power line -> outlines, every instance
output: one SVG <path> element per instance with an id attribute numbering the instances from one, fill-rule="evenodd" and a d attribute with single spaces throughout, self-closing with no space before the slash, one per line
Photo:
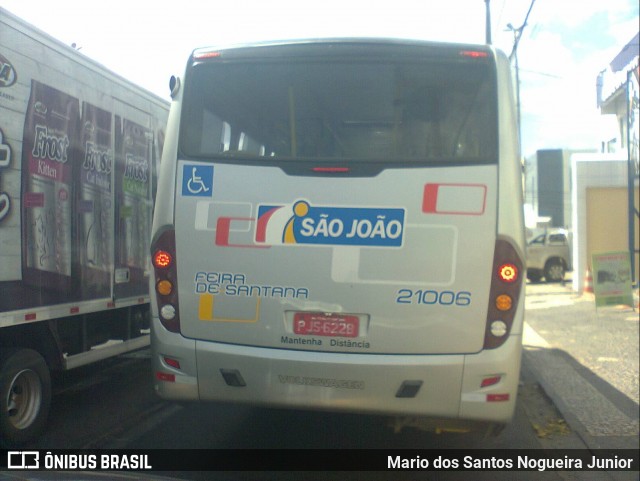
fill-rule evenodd
<path id="1" fill-rule="evenodd" d="M 521 120 L 521 110 L 520 87 L 519 68 L 517 50 L 522 33 L 527 24 L 528 19 L 536 0 L 532 0 L 523 23 L 519 28 L 515 29 L 510 22 L 507 26 L 508 30 L 512 30 L 514 37 L 514 45 L 509 58 L 511 61 L 515 57 L 515 73 L 516 77 L 515 81 L 516 93 L 516 101 L 518 137 L 519 142 L 522 143 Z"/>
<path id="2" fill-rule="evenodd" d="M 527 25 L 528 19 L 536 0 L 532 0 L 523 23 L 519 28 L 514 28 L 512 24 L 508 24 L 508 29 L 514 31 L 514 44 L 511 52 L 509 56 L 510 60 L 516 55 L 517 50 L 522 33 L 524 29 Z"/>
<path id="3" fill-rule="evenodd" d="M 564 79 L 565 77 L 548 73 L 532 70 L 528 69 L 524 69 L 520 67 L 520 69 L 519 67 L 520 72 L 524 72 L 538 75 L 556 79 Z"/>

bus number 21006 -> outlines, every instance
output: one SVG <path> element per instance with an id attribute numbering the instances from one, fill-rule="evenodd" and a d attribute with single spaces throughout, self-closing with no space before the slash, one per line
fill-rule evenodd
<path id="1" fill-rule="evenodd" d="M 401 289 L 397 292 L 396 303 L 405 304 L 439 305 L 448 306 L 453 305 L 463 307 L 471 305 L 471 293 L 467 291 L 461 291 L 457 292 L 449 291 L 423 290 Z"/>

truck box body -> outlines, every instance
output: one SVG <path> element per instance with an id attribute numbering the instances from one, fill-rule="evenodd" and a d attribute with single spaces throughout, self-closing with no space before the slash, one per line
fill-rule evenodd
<path id="1" fill-rule="evenodd" d="M 156 173 L 163 144 L 168 103 L 116 75 L 72 48 L 61 43 L 0 8 L 0 292 L 0 347 L 29 348 L 41 354 L 49 368 L 69 368 L 148 344 L 148 253 Z"/>

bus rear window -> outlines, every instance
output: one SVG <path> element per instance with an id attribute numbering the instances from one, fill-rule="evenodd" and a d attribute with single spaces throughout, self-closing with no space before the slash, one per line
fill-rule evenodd
<path id="1" fill-rule="evenodd" d="M 497 107 L 494 64 L 484 61 L 387 62 L 303 61 L 207 62 L 194 65 L 186 76 L 180 145 L 183 155 L 199 158 L 217 157 L 310 161 L 338 159 L 342 161 L 433 162 L 497 162 Z"/>

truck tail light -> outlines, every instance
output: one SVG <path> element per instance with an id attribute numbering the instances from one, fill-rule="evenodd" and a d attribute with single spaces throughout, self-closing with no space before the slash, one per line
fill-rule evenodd
<path id="1" fill-rule="evenodd" d="M 494 349 L 502 345 L 507 339 L 510 333 L 517 309 L 523 278 L 523 260 L 512 243 L 506 239 L 498 238 L 495 245 L 492 277 L 490 291 L 490 295 L 485 332 L 484 349 Z"/>
<path id="2" fill-rule="evenodd" d="M 173 228 L 166 228 L 159 231 L 156 235 L 152 243 L 151 249 L 152 263 L 154 268 L 155 284 L 155 290 L 157 305 L 160 321 L 165 328 L 172 332 L 180 332 L 180 323 L 178 299 L 177 278 L 177 269 L 175 251 L 175 232 Z"/>

